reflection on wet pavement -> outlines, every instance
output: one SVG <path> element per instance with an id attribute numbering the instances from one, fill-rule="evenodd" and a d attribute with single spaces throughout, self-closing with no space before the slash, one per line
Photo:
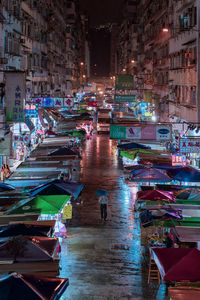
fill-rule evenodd
<path id="1" fill-rule="evenodd" d="M 79 226 L 68 228 L 68 238 L 62 242 L 62 252 L 61 261 L 62 269 L 59 275 L 70 279 L 70 285 L 62 299 L 78 300 L 129 299 L 164 299 L 165 288 L 163 284 L 159 288 L 155 285 L 147 286 L 147 270 L 143 271 L 141 265 L 140 230 L 138 216 L 134 211 L 134 201 L 137 188 L 136 183 L 128 183 L 125 181 L 121 163 L 117 156 L 116 145 L 116 141 L 111 141 L 107 135 L 93 136 L 92 140 L 87 141 L 83 153 L 81 173 L 81 180 L 85 185 L 82 196 L 83 204 L 80 210 Z M 100 221 L 100 214 L 98 198 L 94 193 L 99 188 L 109 190 L 108 219 L 105 224 Z"/>

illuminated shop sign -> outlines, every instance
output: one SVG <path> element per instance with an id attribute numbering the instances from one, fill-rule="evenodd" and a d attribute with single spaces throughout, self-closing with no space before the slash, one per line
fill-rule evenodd
<path id="1" fill-rule="evenodd" d="M 33 118 L 37 118 L 38 116 L 38 104 L 26 104 L 25 107 L 25 116 L 28 117 Z"/>
<path id="2" fill-rule="evenodd" d="M 184 138 L 180 139 L 180 153 L 200 153 L 200 139 L 198 138 Z"/>
<path id="3" fill-rule="evenodd" d="M 32 104 L 37 104 L 39 108 L 40 107 L 72 107 L 74 103 L 74 99 L 73 97 L 57 98 L 48 97 L 44 97 L 42 98 L 33 98 L 32 100 Z"/>
<path id="4" fill-rule="evenodd" d="M 172 166 L 185 166 L 186 164 L 186 156 L 184 155 L 172 155 Z"/>

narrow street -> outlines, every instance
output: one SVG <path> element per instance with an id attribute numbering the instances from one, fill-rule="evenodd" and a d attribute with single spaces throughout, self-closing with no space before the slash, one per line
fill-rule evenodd
<path id="1" fill-rule="evenodd" d="M 137 188 L 134 183 L 126 183 L 122 169 L 122 165 L 117 155 L 117 151 L 115 145 L 116 141 L 111 141 L 107 135 L 94 136 L 91 140 L 86 142 L 83 154 L 81 173 L 81 180 L 85 186 L 82 196 L 83 204 L 80 214 L 80 221 L 78 226 L 68 228 L 68 237 L 63 241 L 62 246 L 61 263 L 62 269 L 59 275 L 70 279 L 70 284 L 66 294 L 61 299 L 82 300 L 142 299 L 146 300 L 155 299 L 164 300 L 165 287 L 161 284 L 158 291 L 156 284 L 148 287 L 147 280 L 147 269 L 142 272 L 141 261 L 140 234 L 140 228 L 138 219 L 134 212 L 134 201 Z M 100 217 L 98 198 L 94 193 L 99 188 L 109 190 L 108 219 L 105 224 L 101 222 Z"/>

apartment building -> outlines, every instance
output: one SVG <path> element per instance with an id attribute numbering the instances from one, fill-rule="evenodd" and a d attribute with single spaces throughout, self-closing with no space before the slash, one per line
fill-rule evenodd
<path id="1" fill-rule="evenodd" d="M 83 80 L 86 81 L 89 68 L 85 61 L 89 59 L 89 48 L 86 42 L 87 22 L 87 17 L 81 17 L 78 8 L 78 2 L 67 0 L 5 0 L 1 0 L 0 23 L 0 31 L 2 32 L 0 40 L 0 52 L 1 56 L 0 65 L 5 70 L 20 70 L 25 72 L 26 76 L 26 87 L 27 101 L 34 97 L 41 97 L 46 96 L 59 97 L 63 97 L 70 94 L 71 95 L 79 89 Z M 84 63 L 84 71 L 81 73 L 80 61 Z M 3 81 L 3 71 L 1 73 L 1 81 Z"/>
<path id="2" fill-rule="evenodd" d="M 127 1 L 125 0 L 123 6 L 123 20 L 121 23 L 119 30 L 118 38 L 117 57 L 117 73 L 120 74 L 129 74 L 133 75 L 137 64 L 137 40 L 138 34 L 137 36 L 138 12 L 137 12 L 139 1 L 131 0 L 133 1 Z"/>
<path id="3" fill-rule="evenodd" d="M 169 28 L 170 39 L 169 44 L 169 57 L 170 61 L 169 72 L 169 110 L 170 120 L 185 120 L 195 122 L 199 122 L 198 110 L 199 92 L 198 84 L 199 80 L 199 58 L 198 54 L 199 48 L 199 26 L 197 18 L 199 15 L 199 1 L 180 1 L 170 1 L 170 6 L 171 22 Z"/>

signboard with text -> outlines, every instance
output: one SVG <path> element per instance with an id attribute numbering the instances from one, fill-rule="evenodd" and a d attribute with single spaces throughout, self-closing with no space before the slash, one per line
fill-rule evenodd
<path id="1" fill-rule="evenodd" d="M 6 121 L 9 122 L 24 122 L 25 114 L 25 84 L 25 77 L 24 72 L 5 72 L 6 74 L 6 88 L 5 92 L 6 100 Z"/>
<path id="2" fill-rule="evenodd" d="M 136 95 L 114 95 L 114 101 L 115 103 L 130 102 L 136 102 Z"/>
<path id="3" fill-rule="evenodd" d="M 115 85 L 115 89 L 120 90 L 133 90 L 134 88 L 134 79 L 132 75 L 124 74 L 120 74 L 122 75 L 117 75 L 116 78 Z"/>
<path id="4" fill-rule="evenodd" d="M 198 138 L 180 138 L 180 145 L 179 149 L 180 153 L 200 153 L 200 139 Z"/>
<path id="5" fill-rule="evenodd" d="M 61 98 L 55 97 L 41 97 L 39 98 L 33 98 L 32 100 L 32 104 L 37 104 L 39 108 L 40 107 L 72 107 L 74 103 L 74 98 L 72 97 Z"/>
<path id="6" fill-rule="evenodd" d="M 122 126 L 111 124 L 110 127 L 110 138 L 113 139 L 120 139 L 151 140 L 166 141 L 171 139 L 171 126 L 169 125 L 158 125 L 154 124 L 146 125 L 123 126 Z"/>
<path id="7" fill-rule="evenodd" d="M 186 166 L 186 156 L 184 155 L 172 155 L 172 166 Z"/>
<path id="8" fill-rule="evenodd" d="M 25 106 L 25 115 L 28 117 L 33 118 L 37 118 L 38 116 L 38 104 L 28 104 L 28 102 Z"/>
<path id="9" fill-rule="evenodd" d="M 30 135 L 28 134 L 24 134 L 26 135 L 15 135 L 13 138 L 14 142 L 17 143 L 24 142 L 22 143 L 28 144 L 30 141 Z"/>

